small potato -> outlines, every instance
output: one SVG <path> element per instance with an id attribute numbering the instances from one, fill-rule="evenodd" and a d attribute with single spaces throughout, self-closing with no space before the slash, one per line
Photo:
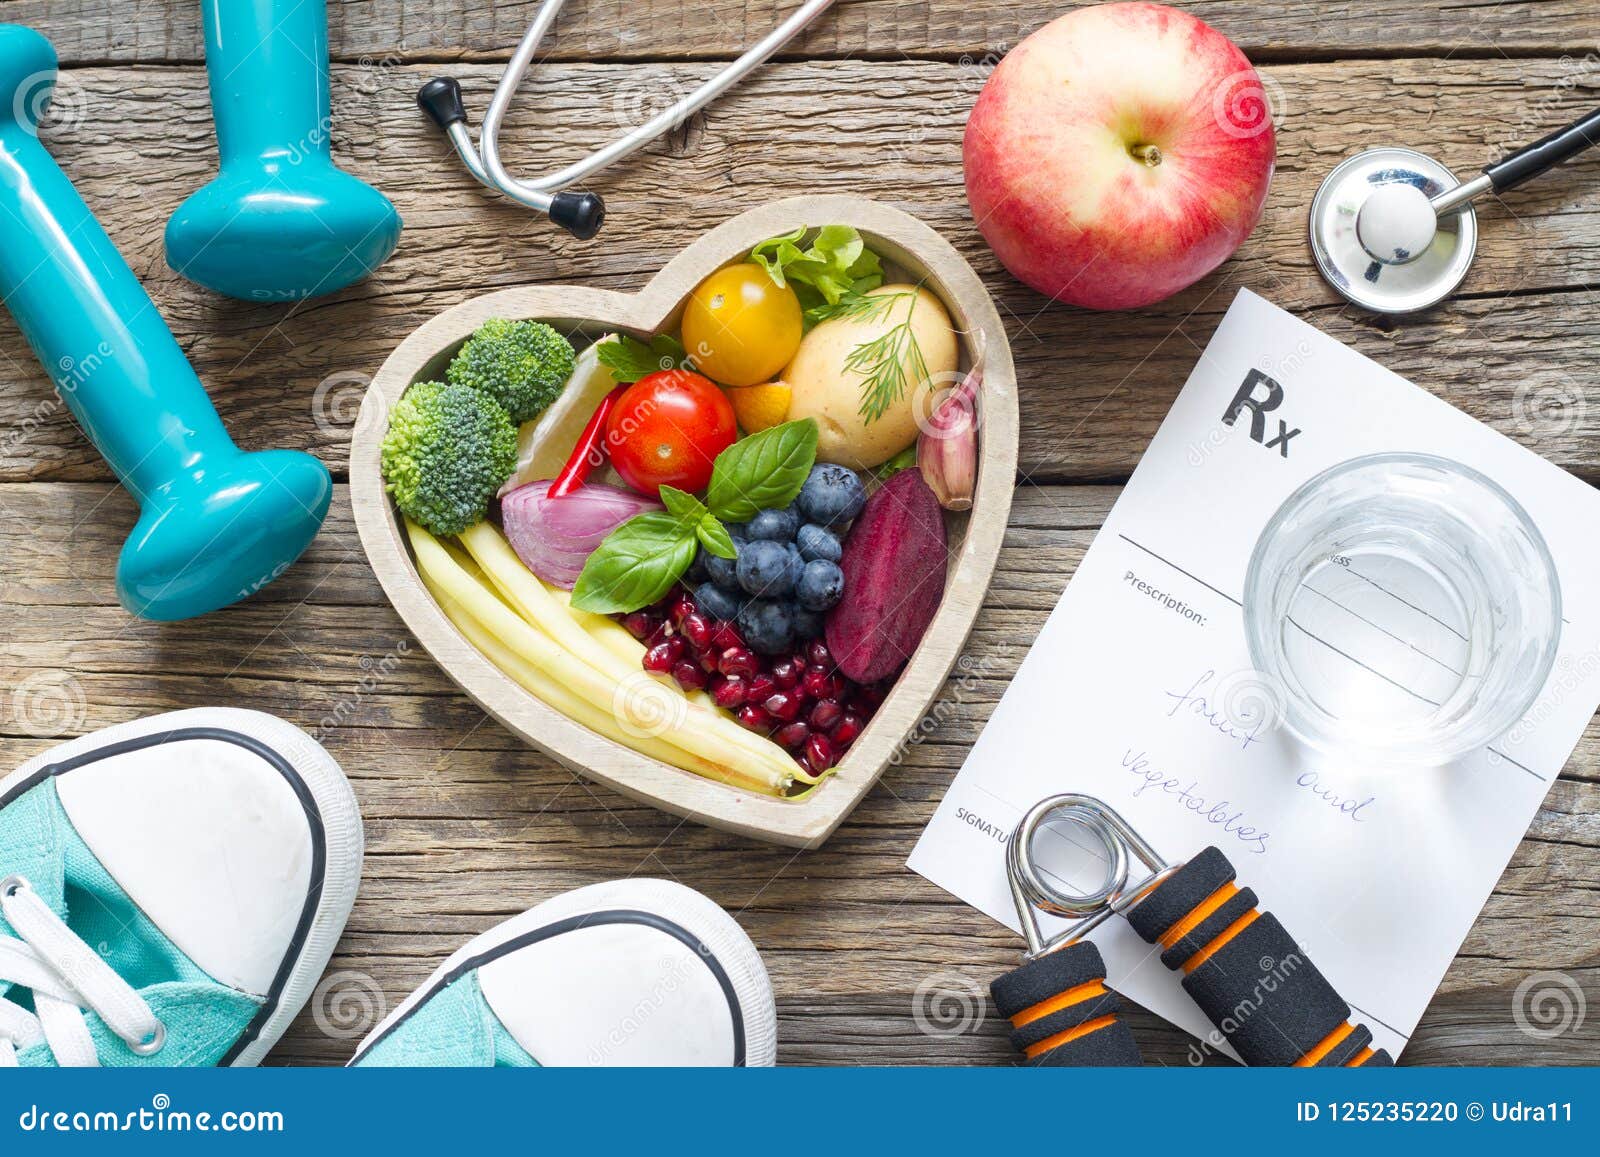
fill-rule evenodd
<path id="1" fill-rule="evenodd" d="M 788 419 L 815 418 L 819 428 L 818 459 L 860 469 L 875 467 L 912 445 L 918 435 L 917 417 L 930 411 L 930 395 L 952 384 L 958 357 L 957 339 L 946 309 L 931 291 L 907 284 L 893 284 L 871 291 L 868 297 L 896 296 L 866 317 L 841 317 L 822 322 L 805 335 L 794 358 L 782 376 L 793 390 Z M 917 364 L 911 343 L 901 334 L 897 344 L 906 387 L 878 418 L 870 421 L 861 413 L 871 368 L 849 367 L 852 354 L 908 322 L 910 334 L 921 354 L 922 365 Z"/>

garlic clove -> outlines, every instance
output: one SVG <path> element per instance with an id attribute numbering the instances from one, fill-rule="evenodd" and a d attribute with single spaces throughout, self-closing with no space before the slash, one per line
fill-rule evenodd
<path id="1" fill-rule="evenodd" d="M 981 386 L 981 371 L 974 369 L 938 403 L 919 436 L 916 454 L 919 471 L 943 508 L 953 512 L 971 509 L 976 480 L 978 424 L 978 392 Z"/>

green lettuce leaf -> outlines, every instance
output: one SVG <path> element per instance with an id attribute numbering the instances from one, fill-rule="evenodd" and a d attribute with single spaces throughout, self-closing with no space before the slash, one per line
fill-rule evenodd
<path id="1" fill-rule="evenodd" d="M 864 293 L 882 284 L 884 277 L 879 256 L 867 247 L 858 230 L 848 226 L 830 225 L 819 228 L 809 247 L 803 247 L 803 240 L 809 230 L 804 226 L 791 233 L 763 241 L 750 252 L 749 259 L 764 268 L 776 285 L 793 287 L 809 317 L 820 307 L 835 305 L 843 298 Z"/>

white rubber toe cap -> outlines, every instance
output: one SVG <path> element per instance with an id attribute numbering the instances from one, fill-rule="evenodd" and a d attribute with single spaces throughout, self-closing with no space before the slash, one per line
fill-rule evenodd
<path id="1" fill-rule="evenodd" d="M 488 1008 L 523 1049 L 544 1066 L 771 1066 L 776 1055 L 776 1017 L 771 985 L 757 949 L 736 921 L 708 897 L 668 880 L 630 879 L 582 887 L 554 898 L 481 934 L 455 953 L 363 1042 L 358 1058 L 458 976 L 474 969 Z"/>
<path id="2" fill-rule="evenodd" d="M 599 923 L 567 931 L 485 964 L 478 973 L 481 990 L 491 1009 L 524 1049 L 546 1066 L 614 1065 L 631 1066 L 726 1066 L 736 1057 L 735 1025 L 728 992 L 697 950 L 669 931 L 645 923 Z"/>
<path id="3" fill-rule="evenodd" d="M 756 948 L 735 920 L 706 896 L 671 881 L 632 879 L 588 886 L 555 898 L 490 933 L 506 940 L 537 936 L 537 941 L 484 964 L 477 972 L 481 990 L 491 1009 L 523 1048 L 544 1066 L 766 1066 L 774 1063 L 775 1015 L 770 982 Z"/>
<path id="4" fill-rule="evenodd" d="M 77 832 L 113 878 L 162 932 L 200 968 L 222 984 L 252 995 L 265 996 L 291 947 L 313 880 L 315 849 L 310 816 L 297 784 L 257 748 L 225 738 L 196 737 L 140 747 L 99 758 L 57 778 L 58 797 Z"/>

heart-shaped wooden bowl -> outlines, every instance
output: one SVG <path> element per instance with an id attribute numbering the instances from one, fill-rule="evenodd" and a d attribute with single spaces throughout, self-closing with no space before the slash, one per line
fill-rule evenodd
<path id="1" fill-rule="evenodd" d="M 496 292 L 452 308 L 416 329 L 387 359 L 366 394 L 350 452 L 352 502 L 361 540 L 377 577 L 408 627 L 458 685 L 504 726 L 578 772 L 639 800 L 716 827 L 784 845 L 813 848 L 832 833 L 904 747 L 940 693 L 973 624 L 998 556 L 1009 513 L 1017 458 L 1018 416 L 1014 366 L 999 315 L 977 276 L 955 249 L 924 224 L 900 210 L 850 196 L 808 196 L 783 200 L 737 216 L 689 245 L 637 295 L 573 286 L 538 286 Z M 626 749 L 560 714 L 506 676 L 459 634 L 423 586 L 380 473 L 380 447 L 391 407 L 411 383 L 442 377 L 445 367 L 469 334 L 489 318 L 538 319 L 594 337 L 619 330 L 642 338 L 677 327 L 684 299 L 707 274 L 743 258 L 760 241 L 798 228 L 828 224 L 854 225 L 878 253 L 939 294 L 963 336 L 962 367 L 981 349 L 984 373 L 977 489 L 970 514 L 947 515 L 950 549 L 944 599 L 922 642 L 877 713 L 830 778 L 803 800 L 786 802 L 715 783 Z"/>

